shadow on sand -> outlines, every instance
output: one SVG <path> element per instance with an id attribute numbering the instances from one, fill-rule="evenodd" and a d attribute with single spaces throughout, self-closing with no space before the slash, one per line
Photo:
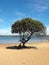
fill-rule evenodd
<path id="1" fill-rule="evenodd" d="M 6 49 L 29 49 L 34 48 L 32 49 L 37 49 L 37 47 L 33 46 L 8 46 L 10 47 L 6 47 Z"/>

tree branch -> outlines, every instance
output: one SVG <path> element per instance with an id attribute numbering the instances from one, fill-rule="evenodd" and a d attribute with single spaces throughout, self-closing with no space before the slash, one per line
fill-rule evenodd
<path id="1" fill-rule="evenodd" d="M 22 38 L 23 39 L 19 41 L 23 43 L 24 43 L 28 42 L 31 38 L 31 36 L 32 36 L 34 32 L 30 32 L 32 33 L 28 36 L 30 37 L 27 37 L 27 41 L 24 37 L 24 39 Z"/>

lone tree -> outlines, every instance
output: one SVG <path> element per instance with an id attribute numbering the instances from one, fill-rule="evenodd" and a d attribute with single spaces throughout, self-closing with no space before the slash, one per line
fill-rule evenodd
<path id="1" fill-rule="evenodd" d="M 24 48 L 26 42 L 27 42 L 31 39 L 32 35 L 36 33 L 40 34 L 42 34 L 40 33 L 45 34 L 46 27 L 39 21 L 38 20 L 34 20 L 30 18 L 23 18 L 23 19 L 16 21 L 13 25 L 12 23 L 11 30 L 12 28 L 12 33 L 19 33 L 20 39 L 20 41 L 23 45 Z"/>

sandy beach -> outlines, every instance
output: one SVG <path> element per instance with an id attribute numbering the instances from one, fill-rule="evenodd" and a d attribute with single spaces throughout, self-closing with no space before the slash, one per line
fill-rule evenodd
<path id="1" fill-rule="evenodd" d="M 0 44 L 0 65 L 49 65 L 49 42 L 36 42 L 38 43 L 34 42 L 36 43 L 26 43 L 27 48 L 23 49 L 14 49 L 13 47 L 16 45 L 17 47 L 18 44 Z M 9 48 L 7 48 L 8 46 Z M 12 48 L 10 48 L 11 46 Z"/>

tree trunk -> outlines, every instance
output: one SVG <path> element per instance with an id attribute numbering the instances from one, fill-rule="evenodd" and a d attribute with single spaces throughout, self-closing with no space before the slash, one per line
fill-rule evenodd
<path id="1" fill-rule="evenodd" d="M 25 43 L 23 43 L 23 47 L 25 47 Z"/>

